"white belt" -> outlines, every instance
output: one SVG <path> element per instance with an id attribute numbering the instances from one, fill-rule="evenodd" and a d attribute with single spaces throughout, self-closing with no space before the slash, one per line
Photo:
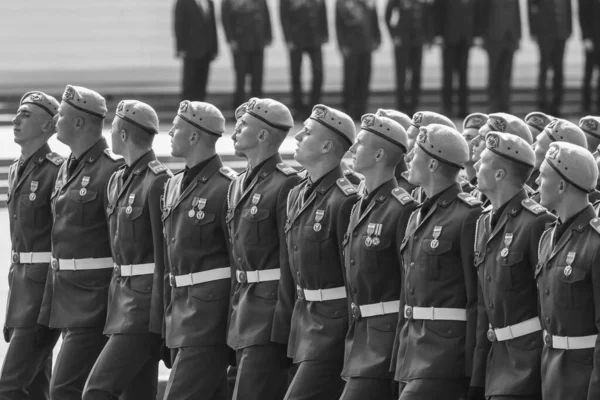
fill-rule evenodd
<path id="1" fill-rule="evenodd" d="M 598 334 L 586 336 L 573 337 L 557 336 L 550 335 L 547 331 L 544 330 L 544 341 L 547 346 L 555 349 L 572 350 L 595 348 L 596 343 Z"/>
<path id="2" fill-rule="evenodd" d="M 396 300 L 397 301 L 392 301 L 376 303 L 358 306 L 362 317 L 369 317 L 389 314 L 398 313 L 399 309 L 400 301 Z"/>
<path id="3" fill-rule="evenodd" d="M 171 286 L 178 287 L 184 287 L 223 279 L 227 279 L 231 278 L 231 267 L 225 267 L 223 268 L 218 268 L 205 271 L 176 276 L 174 275 L 170 275 L 170 280 Z"/>
<path id="4" fill-rule="evenodd" d="M 423 307 L 419 307 L 405 306 L 404 311 L 404 317 L 417 320 L 443 320 L 462 321 L 466 321 L 466 310 L 457 308 L 445 308 Z"/>
<path id="5" fill-rule="evenodd" d="M 16 252 L 12 251 L 11 254 L 12 262 L 15 263 L 25 264 L 46 263 L 50 263 L 51 259 L 51 252 Z"/>
<path id="6" fill-rule="evenodd" d="M 541 330 L 541 325 L 539 319 L 535 317 L 528 320 L 509 326 L 502 328 L 494 329 L 490 328 L 487 333 L 488 340 L 491 342 L 500 341 L 505 341 L 520 337 L 532 333 L 537 332 Z"/>
<path id="7" fill-rule="evenodd" d="M 269 281 L 276 281 L 280 279 L 280 269 L 269 269 L 267 270 L 246 271 L 238 270 L 236 272 L 236 278 L 239 283 L 255 283 Z"/>
<path id="8" fill-rule="evenodd" d="M 109 269 L 113 269 L 113 262 L 112 258 L 109 257 L 105 258 L 96 258 L 74 259 L 60 259 L 52 258 L 51 267 L 56 270 L 88 270 Z"/>
<path id="9" fill-rule="evenodd" d="M 155 269 L 155 263 L 144 263 L 146 264 L 124 265 L 120 265 L 114 264 L 115 274 L 119 276 L 130 276 L 149 275 L 153 274 Z"/>
<path id="10" fill-rule="evenodd" d="M 319 302 L 332 300 L 343 299 L 347 297 L 346 291 L 345 287 L 340 287 L 325 289 L 311 290 L 307 289 L 303 289 L 297 286 L 297 293 L 299 298 L 304 299 L 308 301 L 315 301 Z"/>

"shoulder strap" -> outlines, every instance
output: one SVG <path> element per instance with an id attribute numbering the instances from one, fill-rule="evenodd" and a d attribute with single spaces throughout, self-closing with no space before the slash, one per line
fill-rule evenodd
<path id="1" fill-rule="evenodd" d="M 482 202 L 475 197 L 468 193 L 459 193 L 457 197 L 466 204 L 470 207 L 474 207 L 482 204 Z"/>
<path id="2" fill-rule="evenodd" d="M 297 171 L 292 167 L 284 163 L 278 163 L 276 166 L 277 169 L 287 176 L 294 175 L 292 174 L 297 174 Z"/>
<path id="3" fill-rule="evenodd" d="M 402 205 L 406 205 L 415 202 L 416 200 L 406 191 L 402 188 L 398 187 L 392 190 L 392 194 Z"/>
<path id="4" fill-rule="evenodd" d="M 538 215 L 546 211 L 547 211 L 547 209 L 538 203 L 531 199 L 523 199 L 521 203 L 524 208 L 535 215 Z"/>
<path id="5" fill-rule="evenodd" d="M 337 185 L 345 196 L 349 196 L 357 193 L 357 192 L 354 186 L 345 178 L 338 178 L 336 182 Z"/>

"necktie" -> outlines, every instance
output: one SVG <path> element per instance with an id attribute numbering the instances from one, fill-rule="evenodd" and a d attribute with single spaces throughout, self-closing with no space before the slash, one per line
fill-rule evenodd
<path id="1" fill-rule="evenodd" d="M 16 180 L 18 181 L 24 172 L 25 168 L 26 168 L 26 164 L 25 160 L 21 159 L 19 159 L 19 162 L 17 171 Z"/>
<path id="2" fill-rule="evenodd" d="M 72 157 L 69 158 L 69 162 L 67 167 L 68 173 L 68 177 L 70 178 L 74 173 L 79 163 L 79 160 L 72 156 Z"/>

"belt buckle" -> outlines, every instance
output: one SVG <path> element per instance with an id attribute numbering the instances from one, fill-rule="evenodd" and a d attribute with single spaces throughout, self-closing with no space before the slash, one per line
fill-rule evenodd
<path id="1" fill-rule="evenodd" d="M 121 267 L 119 265 L 115 264 L 114 267 L 114 273 L 116 277 L 120 277 L 121 275 Z"/>
<path id="2" fill-rule="evenodd" d="M 171 274 L 170 277 L 170 283 L 171 287 L 176 287 L 176 283 L 175 276 Z"/>
<path id="3" fill-rule="evenodd" d="M 351 303 L 351 311 L 353 318 L 358 320 L 359 319 L 361 318 L 360 308 L 354 303 Z"/>
<path id="4" fill-rule="evenodd" d="M 245 271 L 238 270 L 238 281 L 241 283 L 246 283 L 247 281 L 247 275 Z"/>
<path id="5" fill-rule="evenodd" d="M 497 340 L 497 336 L 495 332 L 491 327 L 487 332 L 487 337 L 490 342 L 496 342 Z"/>
<path id="6" fill-rule="evenodd" d="M 552 335 L 547 332 L 545 332 L 544 338 L 544 342 L 547 347 L 552 347 L 553 342 L 552 337 Z"/>
<path id="7" fill-rule="evenodd" d="M 406 318 L 411 319 L 413 318 L 413 307 L 411 306 L 407 306 L 405 309 L 404 313 Z"/>
<path id="8" fill-rule="evenodd" d="M 54 258 L 53 258 L 51 262 L 51 268 L 56 271 L 60 270 L 59 269 L 59 263 L 58 259 Z"/>
<path id="9" fill-rule="evenodd" d="M 14 251 L 12 251 L 12 261 L 14 264 L 18 264 L 20 260 L 19 253 Z"/>
<path id="10" fill-rule="evenodd" d="M 297 297 L 302 300 L 306 299 L 304 297 L 304 290 L 301 288 L 297 288 Z"/>

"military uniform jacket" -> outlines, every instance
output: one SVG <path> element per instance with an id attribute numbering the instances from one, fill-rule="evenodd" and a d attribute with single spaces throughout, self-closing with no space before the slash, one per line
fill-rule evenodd
<path id="1" fill-rule="evenodd" d="M 35 326 L 39 315 L 50 263 L 22 264 L 17 253 L 42 252 L 51 252 L 51 246 L 50 234 L 52 227 L 52 215 L 50 205 L 50 197 L 59 168 L 63 161 L 62 157 L 50 151 L 49 145 L 45 144 L 32 155 L 21 175 L 17 176 L 19 161 L 17 160 L 9 167 L 8 180 L 8 197 L 7 201 L 9 214 L 12 256 L 9 274 L 9 291 L 7 303 L 5 326 L 9 328 L 22 328 Z"/>
<path id="2" fill-rule="evenodd" d="M 279 281 L 268 281 L 251 283 L 235 281 L 235 270 L 248 271 L 275 269 L 285 270 L 290 268 L 285 239 L 284 227 L 286 220 L 286 203 L 289 192 L 300 180 L 295 170 L 282 162 L 280 155 L 275 155 L 264 162 L 250 183 L 243 183 L 250 171 L 245 171 L 232 182 L 227 199 L 228 208 L 227 223 L 232 246 L 233 288 L 227 340 L 228 345 L 235 350 L 255 345 L 264 345 L 273 342 L 287 344 L 289 338 L 292 306 L 294 299 L 284 299 L 278 305 L 278 293 Z M 251 207 L 256 207 L 254 214 Z"/>
<path id="3" fill-rule="evenodd" d="M 480 201 L 461 191 L 460 184 L 455 183 L 443 192 L 425 216 L 421 217 L 418 209 L 411 215 L 401 249 L 404 271 L 397 338 L 392 363 L 396 361 L 395 380 L 402 381 L 424 378 L 429 379 L 459 379 L 471 376 L 477 314 L 477 277 L 473 262 L 475 225 L 481 211 Z M 425 320 L 405 319 L 403 312 L 405 305 L 410 306 L 466 309 L 467 321 Z M 442 228 L 436 239 L 435 227 Z M 431 244 L 433 240 L 437 240 L 437 246 Z"/>
<path id="4" fill-rule="evenodd" d="M 556 225 L 552 226 L 543 233 L 539 245 L 539 262 L 535 272 L 538 286 L 542 327 L 551 335 L 573 337 L 595 335 L 600 332 L 600 223 L 593 209 L 590 205 L 577 216 L 561 237 L 555 237 Z M 600 335 L 592 349 L 567 350 L 556 349 L 545 346 L 542 355 L 542 392 L 544 400 L 563 399 L 600 399 Z"/>
<path id="5" fill-rule="evenodd" d="M 204 10 L 199 7 L 196 0 L 177 0 L 174 12 L 174 31 L 177 51 L 185 51 L 185 58 L 196 59 L 201 59 L 207 57 L 215 57 L 218 52 L 218 43 L 217 26 L 215 16 L 214 2 L 211 0 L 206 1 L 210 10 Z"/>
<path id="6" fill-rule="evenodd" d="M 235 172 L 224 166 L 220 158 L 216 155 L 198 174 L 185 190 L 181 191 L 182 171 L 169 180 L 165 189 L 163 218 L 165 241 L 165 322 L 167 346 L 171 348 L 191 346 L 212 346 L 225 344 L 227 321 L 231 283 L 230 279 L 222 279 L 180 287 L 173 287 L 169 274 L 176 276 L 229 267 L 228 241 L 226 228 L 224 223 L 227 191 Z"/>
<path id="7" fill-rule="evenodd" d="M 157 161 L 154 152 L 150 151 L 137 160 L 133 170 L 127 179 L 122 179 L 127 166 L 123 167 L 113 174 L 109 182 L 107 195 L 109 204 L 107 210 L 113 258 L 115 267 L 109 290 L 107 317 L 104 334 L 141 334 L 151 332 L 162 335 L 162 323 L 154 322 L 154 326 L 150 330 L 150 310 L 153 287 L 153 274 L 133 276 L 121 276 L 120 266 L 153 263 L 163 261 L 163 238 L 161 216 L 161 196 L 170 171 Z"/>
<path id="8" fill-rule="evenodd" d="M 335 18 L 335 22 L 338 42 L 341 49 L 347 49 L 352 53 L 371 53 L 381 42 L 381 36 L 375 2 L 370 0 L 336 0 Z"/>
<path id="9" fill-rule="evenodd" d="M 360 199 L 353 209 L 348 229 L 344 239 L 345 271 L 349 305 L 354 304 L 358 306 L 399 300 L 401 288 L 402 261 L 399 251 L 404 235 L 409 217 L 418 203 L 404 190 L 399 187 L 394 178 L 379 187 L 375 196 L 361 213 L 364 199 Z M 353 316 L 345 341 L 345 351 L 343 377 L 355 377 L 385 379 L 392 379 L 393 375 L 389 370 L 396 328 L 398 320 L 398 313 L 365 318 Z M 370 229 L 381 226 L 381 233 L 375 235 Z M 375 237 L 377 241 L 369 240 Z"/>
<path id="10" fill-rule="evenodd" d="M 112 256 L 106 211 L 108 205 L 107 196 L 107 185 L 111 175 L 123 164 L 122 159 L 117 159 L 108 149 L 105 139 L 99 139 L 82 157 L 73 174 L 69 177 L 67 169 L 68 162 L 63 163 L 59 171 L 52 196 L 52 208 L 54 219 L 52 231 L 52 256 L 57 259 L 108 258 Z M 43 306 L 47 312 L 40 314 L 39 323 L 56 328 L 102 328 L 106 321 L 108 290 L 113 269 L 79 270 L 58 270 L 58 264 L 53 263 L 46 289 L 44 295 Z"/>
<path id="11" fill-rule="evenodd" d="M 223 0 L 221 14 L 224 30 L 226 37 L 228 43 L 236 42 L 238 47 L 237 51 L 250 52 L 263 50 L 268 45 L 272 42 L 272 31 L 269 11 L 266 0 Z"/>
<path id="12" fill-rule="evenodd" d="M 356 200 L 356 189 L 344 176 L 341 168 L 337 167 L 325 175 L 310 194 L 306 196 L 308 180 L 304 181 L 290 191 L 287 201 L 287 221 L 285 227 L 286 240 L 289 257 L 289 268 L 281 271 L 282 275 L 279 290 L 279 297 L 282 301 L 280 308 L 285 307 L 286 299 L 293 297 L 299 287 L 298 295 L 294 305 L 291 321 L 291 329 L 287 353 L 296 362 L 316 360 L 343 360 L 344 338 L 348 328 L 348 312 L 346 298 L 324 301 L 307 301 L 301 289 L 314 290 L 344 287 L 344 278 L 341 245 L 347 227 L 351 209 Z"/>
<path id="13" fill-rule="evenodd" d="M 537 289 L 534 274 L 537 263 L 537 251 L 539 239 L 547 224 L 555 219 L 546 209 L 529 199 L 525 190 L 522 190 L 508 202 L 494 228 L 491 227 L 491 207 L 482 214 L 477 223 L 475 250 L 475 260 L 479 281 L 477 342 L 471 386 L 486 387 L 486 396 L 539 396 L 541 387 L 540 372 L 541 351 L 543 346 L 542 337 L 539 331 L 510 340 L 490 342 L 486 335 L 489 328 L 503 328 L 538 317 Z"/>
<path id="14" fill-rule="evenodd" d="M 280 15 L 285 41 L 292 44 L 299 49 L 313 49 L 318 48 L 328 41 L 329 37 L 326 5 L 324 0 L 280 0 Z"/>
<path id="15" fill-rule="evenodd" d="M 430 42 L 434 34 L 432 0 L 388 0 L 385 12 L 385 22 L 392 39 L 400 39 L 402 46 L 421 47 L 425 42 Z M 465 17 L 461 15 L 461 18 Z"/>

